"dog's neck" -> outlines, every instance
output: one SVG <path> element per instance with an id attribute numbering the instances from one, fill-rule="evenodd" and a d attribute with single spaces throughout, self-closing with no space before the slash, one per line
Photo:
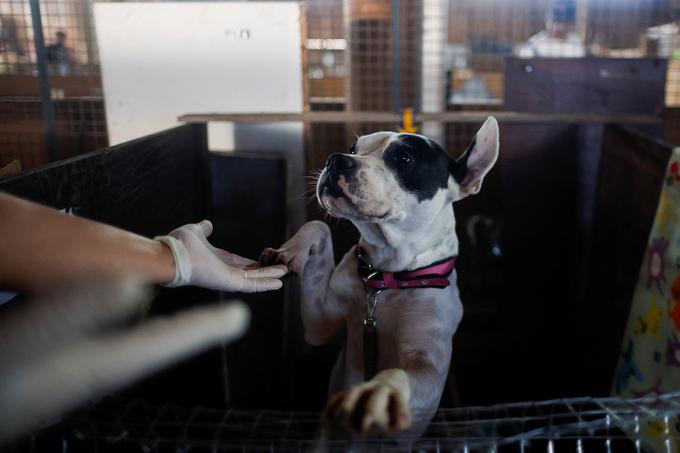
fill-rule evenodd
<path id="1" fill-rule="evenodd" d="M 416 225 L 406 225 L 402 222 L 388 223 L 378 223 L 354 222 L 361 235 L 359 245 L 364 251 L 366 260 L 377 270 L 393 272 L 416 269 L 458 254 L 458 241 L 455 230 L 455 219 L 452 204 L 448 204 L 428 222 L 424 222 Z"/>

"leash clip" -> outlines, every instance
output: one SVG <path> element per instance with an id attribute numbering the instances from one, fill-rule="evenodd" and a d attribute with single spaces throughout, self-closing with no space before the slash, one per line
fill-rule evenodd
<path id="1" fill-rule="evenodd" d="M 379 292 L 385 291 L 382 289 L 377 289 L 369 286 L 368 285 L 366 289 L 367 293 L 367 314 L 364 320 L 364 326 L 375 327 L 376 321 L 374 314 L 378 299 Z"/>
<path id="2" fill-rule="evenodd" d="M 368 381 L 376 375 L 377 371 L 378 354 L 377 329 L 377 321 L 375 317 L 375 311 L 378 299 L 378 295 L 382 290 L 366 286 L 367 299 L 366 308 L 366 315 L 363 322 L 363 349 L 364 371 L 364 380 Z"/>

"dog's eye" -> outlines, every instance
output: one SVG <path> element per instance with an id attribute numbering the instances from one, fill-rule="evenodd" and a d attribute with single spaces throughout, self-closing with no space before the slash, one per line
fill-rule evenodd
<path id="1" fill-rule="evenodd" d="M 349 154 L 357 154 L 356 148 L 356 144 L 353 144 L 348 151 Z"/>
<path id="2" fill-rule="evenodd" d="M 411 156 L 406 152 L 400 150 L 396 152 L 395 151 L 394 158 L 398 163 L 403 164 L 407 164 L 411 162 L 412 160 Z"/>

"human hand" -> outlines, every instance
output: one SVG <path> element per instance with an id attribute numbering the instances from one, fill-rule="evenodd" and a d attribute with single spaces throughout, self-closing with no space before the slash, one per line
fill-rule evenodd
<path id="1" fill-rule="evenodd" d="M 232 341 L 244 333 L 249 323 L 249 312 L 246 306 L 239 302 L 194 308 L 174 315 L 154 318 L 130 325 L 129 321 L 146 311 L 151 295 L 148 289 L 131 280 L 93 280 L 77 286 L 65 287 L 49 295 L 8 306 L 0 320 L 0 412 L 4 420 L 0 424 L 0 443 L 55 421 L 63 414 L 82 404 L 116 390 L 168 365 L 216 345 Z"/>
<path id="2" fill-rule="evenodd" d="M 174 230 L 166 236 L 162 236 L 155 238 L 168 246 L 171 250 L 175 261 L 176 273 L 175 279 L 167 286 L 178 286 L 191 285 L 218 290 L 244 292 L 259 292 L 279 289 L 283 286 L 280 278 L 287 273 L 287 267 L 283 265 L 261 267 L 257 262 L 212 246 L 207 239 L 213 231 L 212 223 L 206 219 L 197 224 L 188 224 Z"/>

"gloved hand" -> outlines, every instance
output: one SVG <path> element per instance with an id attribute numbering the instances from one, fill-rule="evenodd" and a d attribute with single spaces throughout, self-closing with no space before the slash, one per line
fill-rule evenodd
<path id="1" fill-rule="evenodd" d="M 240 256 L 212 246 L 207 239 L 212 233 L 213 229 L 212 223 L 206 219 L 197 224 L 188 224 L 174 230 L 166 236 L 161 236 L 154 238 L 165 244 L 171 249 L 175 263 L 176 271 L 175 279 L 167 285 L 171 287 L 189 285 L 218 290 L 242 292 L 259 292 L 279 289 L 283 286 L 280 278 L 287 273 L 287 267 L 283 265 L 260 267 L 259 263 Z"/>

